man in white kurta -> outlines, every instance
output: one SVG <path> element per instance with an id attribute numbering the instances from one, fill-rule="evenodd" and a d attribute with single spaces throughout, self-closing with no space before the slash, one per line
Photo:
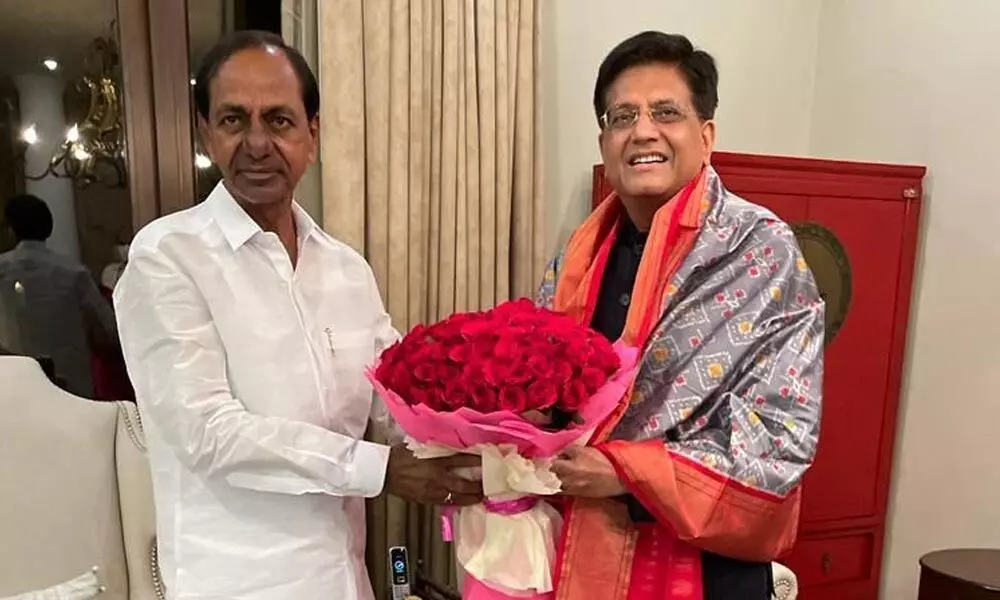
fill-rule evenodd
<path id="1" fill-rule="evenodd" d="M 394 336 L 367 263 L 353 251 L 321 231 L 301 208 L 295 207 L 300 259 L 294 270 L 275 233 L 261 231 L 221 183 L 202 205 L 154 222 L 135 238 L 126 272 L 116 288 L 116 303 L 130 371 L 144 419 L 155 488 L 161 567 L 166 588 L 188 591 L 191 598 L 314 598 L 313 589 L 343 590 L 342 598 L 366 597 L 364 498 L 381 493 L 389 448 L 362 441 L 369 418 L 371 393 L 362 370 Z"/>
<path id="2" fill-rule="evenodd" d="M 296 182 L 314 155 L 319 96 L 305 62 L 274 37 L 239 33 L 209 53 L 195 89 L 203 141 L 225 178 L 202 204 L 153 222 L 136 235 L 115 298 L 124 352 L 145 425 L 154 485 L 160 565 L 168 597 L 175 600 L 369 600 L 373 596 L 364 565 L 365 533 L 364 499 L 389 491 L 413 500 L 435 503 L 475 501 L 473 488 L 449 473 L 456 463 L 417 461 L 407 451 L 362 441 L 369 419 L 382 420 L 362 370 L 396 337 L 369 266 L 355 251 L 329 236 L 290 198 Z"/>

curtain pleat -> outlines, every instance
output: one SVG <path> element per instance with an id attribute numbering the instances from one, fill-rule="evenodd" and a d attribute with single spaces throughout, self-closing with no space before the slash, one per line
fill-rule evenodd
<path id="1" fill-rule="evenodd" d="M 319 63 L 322 103 L 321 117 L 323 224 L 328 232 L 358 250 L 371 264 L 384 302 L 398 330 L 405 331 L 418 323 L 430 323 L 458 311 L 483 309 L 507 299 L 531 294 L 546 259 L 539 165 L 536 70 L 537 56 L 537 0 L 324 0 L 319 3 Z M 436 508 L 409 505 L 395 498 L 380 498 L 369 503 L 368 564 L 378 598 L 385 597 L 388 582 L 387 547 L 401 543 L 409 548 L 414 565 L 437 582 L 455 587 L 459 578 L 450 547 L 441 541 Z"/>

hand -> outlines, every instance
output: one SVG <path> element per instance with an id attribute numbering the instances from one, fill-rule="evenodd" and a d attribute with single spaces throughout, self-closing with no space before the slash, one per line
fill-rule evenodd
<path id="1" fill-rule="evenodd" d="M 564 451 L 562 455 L 554 461 L 551 470 L 562 481 L 562 494 L 588 498 L 607 498 L 627 494 L 628 491 L 621 482 L 610 460 L 599 450 L 588 447 L 570 447 Z"/>
<path id="2" fill-rule="evenodd" d="M 470 481 L 453 474 L 454 469 L 481 466 L 481 457 L 472 455 L 462 454 L 442 458 L 426 459 L 416 458 L 411 451 L 402 446 L 391 447 L 386 476 L 386 490 L 392 494 L 408 500 L 423 504 L 447 504 L 463 506 L 482 502 L 482 483 L 478 481 Z"/>

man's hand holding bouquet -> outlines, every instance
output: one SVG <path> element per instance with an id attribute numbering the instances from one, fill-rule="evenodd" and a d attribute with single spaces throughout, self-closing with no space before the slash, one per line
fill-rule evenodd
<path id="1" fill-rule="evenodd" d="M 463 598 L 543 598 L 552 595 L 556 546 L 563 522 L 558 511 L 543 499 L 559 494 L 562 485 L 551 469 L 554 460 L 569 449 L 586 444 L 595 428 L 614 410 L 634 377 L 636 349 L 610 343 L 599 334 L 549 310 L 538 308 L 528 300 L 517 300 L 484 312 L 457 314 L 430 326 L 417 326 L 399 342 L 386 350 L 367 375 L 407 439 L 407 444 L 417 458 L 427 459 L 459 454 L 481 455 L 481 468 L 464 470 L 462 477 L 482 480 L 483 503 L 444 509 L 443 532 L 446 539 L 454 539 L 457 558 L 467 574 Z M 449 505 L 455 498 L 443 498 Z"/>

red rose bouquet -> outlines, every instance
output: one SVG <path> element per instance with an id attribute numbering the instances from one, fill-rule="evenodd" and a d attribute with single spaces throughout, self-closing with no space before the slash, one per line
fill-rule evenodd
<path id="1" fill-rule="evenodd" d="M 430 326 L 417 326 L 400 341 L 386 350 L 368 376 L 416 454 L 424 458 L 464 452 L 481 455 L 484 504 L 446 513 L 445 536 L 455 538 L 457 557 L 467 574 L 463 594 L 464 598 L 546 598 L 552 593 L 555 545 L 562 523 L 558 512 L 539 498 L 559 493 L 560 482 L 549 469 L 553 458 L 572 444 L 586 443 L 595 427 L 613 411 L 633 378 L 637 353 L 633 348 L 612 344 L 600 335 L 560 314 L 538 307 L 526 299 L 502 304 L 489 311 L 457 314 Z"/>

